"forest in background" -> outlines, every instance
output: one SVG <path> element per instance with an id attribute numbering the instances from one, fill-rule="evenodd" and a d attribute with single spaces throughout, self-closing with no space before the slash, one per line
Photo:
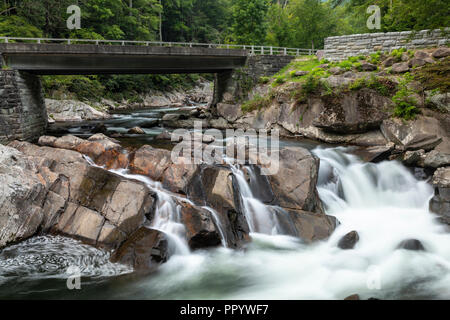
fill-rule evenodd
<path id="1" fill-rule="evenodd" d="M 299 48 L 322 48 L 324 39 L 329 36 L 359 33 L 416 30 L 450 27 L 450 7 L 447 0 L 292 0 L 2 0 L 0 4 L 0 36 L 127 40 L 245 44 L 266 45 Z M 107 93 L 112 94 L 115 99 L 127 98 L 135 93 L 141 93 L 150 88 L 166 89 L 192 86 L 199 79 L 198 75 L 150 75 L 130 76 L 47 77 L 44 82 L 47 89 L 65 89 L 76 92 L 80 99 L 94 97 Z M 365 24 L 370 15 L 366 11 L 370 5 L 379 5 L 382 15 L 381 30 L 369 30 Z M 74 4 L 81 8 L 81 30 L 68 30 L 66 23 L 68 16 L 67 7 Z"/>

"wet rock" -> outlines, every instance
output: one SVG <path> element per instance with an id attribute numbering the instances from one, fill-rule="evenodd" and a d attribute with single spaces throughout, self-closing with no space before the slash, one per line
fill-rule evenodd
<path id="1" fill-rule="evenodd" d="M 155 139 L 158 140 L 171 140 L 172 138 L 172 136 L 170 132 L 166 130 L 164 131 L 158 135 Z"/>
<path id="2" fill-rule="evenodd" d="M 405 62 L 400 62 L 402 63 L 395 63 L 392 67 L 392 72 L 395 73 L 405 73 L 409 71 L 410 69 L 409 64 Z"/>
<path id="3" fill-rule="evenodd" d="M 268 177 L 277 202 L 281 207 L 286 208 L 302 210 L 314 212 L 322 212 L 322 208 L 316 188 L 318 176 L 319 160 L 307 150 L 299 147 L 287 147 L 280 150 L 279 157 L 279 169 L 277 173 Z"/>
<path id="4" fill-rule="evenodd" d="M 444 47 L 440 47 L 442 48 L 439 48 L 435 51 L 434 51 L 432 55 L 433 57 L 438 59 L 446 57 L 450 55 L 450 48 Z"/>
<path id="5" fill-rule="evenodd" d="M 145 131 L 139 127 L 135 127 L 130 129 L 129 129 L 127 133 L 132 134 L 137 134 L 141 135 L 145 134 Z"/>
<path id="6" fill-rule="evenodd" d="M 111 262 L 116 263 L 120 263 L 131 266 L 137 271 L 153 271 L 160 265 L 169 259 L 168 241 L 165 235 L 159 231 L 142 227 L 131 235 L 126 242 L 125 242 L 115 251 L 111 257 Z"/>
<path id="7" fill-rule="evenodd" d="M 381 146 L 377 146 L 362 148 L 357 149 L 352 152 L 358 156 L 362 159 L 367 162 L 370 162 L 377 163 L 388 159 L 390 155 L 394 148 L 395 147 L 391 144 L 392 145 Z"/>
<path id="8" fill-rule="evenodd" d="M 316 127 L 321 128 L 328 132 L 348 134 L 351 133 L 363 133 L 374 129 L 378 129 L 383 121 L 389 117 L 388 113 L 383 110 L 387 110 L 392 103 L 392 101 L 386 97 L 379 95 L 376 91 L 369 89 L 362 89 L 357 92 L 346 95 L 338 101 L 330 102 L 324 104 L 322 113 L 319 116 L 313 123 Z"/>
<path id="9" fill-rule="evenodd" d="M 381 128 L 383 135 L 389 140 L 404 150 L 418 150 L 422 149 L 426 151 L 432 150 L 442 142 L 443 138 L 437 130 L 440 128 L 440 124 L 438 120 L 434 118 L 419 116 L 416 120 L 407 122 L 405 122 L 399 119 L 391 119 L 383 121 Z"/>
<path id="10" fill-rule="evenodd" d="M 300 210 L 285 209 L 288 214 L 296 233 L 290 235 L 298 237 L 304 241 L 310 243 L 315 241 L 328 239 L 335 229 L 337 225 L 337 221 L 334 217 L 328 216 L 324 214 L 311 212 Z"/>
<path id="11" fill-rule="evenodd" d="M 355 231 L 353 231 L 348 233 L 342 238 L 340 240 L 338 243 L 338 247 L 343 250 L 349 250 L 354 249 L 355 245 L 358 243 L 359 239 L 359 234 Z"/>
<path id="12" fill-rule="evenodd" d="M 176 121 L 180 119 L 181 117 L 181 115 L 179 114 L 167 114 L 163 116 L 162 121 L 165 122 L 172 121 Z"/>
<path id="13" fill-rule="evenodd" d="M 398 247 L 399 249 L 403 249 L 413 251 L 425 251 L 425 249 L 421 241 L 414 239 L 409 239 L 401 242 Z"/>
<path id="14" fill-rule="evenodd" d="M 101 124 L 96 124 L 92 130 L 93 133 L 100 133 L 104 134 L 107 133 L 107 128 L 104 124 L 100 123 Z"/>
<path id="15" fill-rule="evenodd" d="M 437 151 L 438 150 L 433 150 L 426 155 L 424 162 L 424 166 L 427 167 L 434 168 L 436 169 L 441 167 L 450 166 L 450 154 Z"/>
<path id="16" fill-rule="evenodd" d="M 440 216 L 440 219 L 442 222 L 450 225 L 450 167 L 446 167 L 437 169 L 433 177 L 432 183 L 435 189 L 435 193 L 434 197 L 430 200 L 430 210 Z"/>
<path id="17" fill-rule="evenodd" d="M 344 299 L 346 301 L 357 301 L 361 300 L 359 295 L 358 294 L 354 294 L 354 295 L 349 296 Z"/>
<path id="18" fill-rule="evenodd" d="M 239 196 L 237 189 L 237 185 L 233 177 L 231 170 L 225 167 L 215 166 L 201 165 L 193 176 L 188 186 L 188 195 L 197 205 L 205 205 L 210 207 L 217 212 L 217 215 L 226 233 L 226 237 L 229 247 L 240 247 L 244 244 L 249 241 L 249 226 L 243 214 Z"/>
<path id="19" fill-rule="evenodd" d="M 181 220 L 185 227 L 189 246 L 194 250 L 221 246 L 221 238 L 210 212 L 204 209 L 192 206 L 185 203 L 181 210 Z"/>

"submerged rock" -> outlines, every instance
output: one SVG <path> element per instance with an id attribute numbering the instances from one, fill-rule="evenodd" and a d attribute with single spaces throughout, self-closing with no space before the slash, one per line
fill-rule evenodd
<path id="1" fill-rule="evenodd" d="M 338 247 L 341 249 L 345 250 L 349 250 L 354 249 L 354 248 L 359 240 L 359 236 L 358 232 L 354 231 L 348 233 L 343 237 L 342 237 L 338 243 Z"/>
<path id="2" fill-rule="evenodd" d="M 114 263 L 121 263 L 132 267 L 137 271 L 153 271 L 161 264 L 165 262 L 169 259 L 168 241 L 165 235 L 159 231 L 142 227 L 132 234 L 113 254 L 110 260 Z"/>
<path id="3" fill-rule="evenodd" d="M 135 127 L 128 130 L 129 135 L 130 134 L 137 134 L 141 135 L 145 134 L 145 131 L 139 127 Z"/>
<path id="4" fill-rule="evenodd" d="M 421 241 L 414 239 L 403 240 L 399 245 L 398 248 L 413 251 L 425 251 L 425 249 Z"/>

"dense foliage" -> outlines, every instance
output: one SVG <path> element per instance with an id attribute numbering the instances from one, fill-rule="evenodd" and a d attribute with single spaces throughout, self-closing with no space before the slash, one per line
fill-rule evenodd
<path id="1" fill-rule="evenodd" d="M 334 35 L 369 32 L 378 32 L 381 30 L 369 30 L 365 24 L 369 15 L 366 11 L 369 6 L 375 4 L 380 6 L 382 15 L 381 31 L 415 30 L 450 26 L 450 8 L 447 0 L 251 0 L 2 0 L 0 4 L 0 36 L 114 39 L 196 42 L 207 43 L 229 43 L 267 45 L 286 47 L 321 48 L 325 37 Z M 80 77 L 79 82 L 97 81 L 100 87 L 94 82 L 93 88 L 112 88 L 119 91 L 123 88 L 130 88 L 129 82 L 135 82 L 138 88 L 165 86 L 167 81 L 182 86 L 184 82 L 190 83 L 193 77 L 151 76 L 143 77 Z M 68 16 L 67 7 L 73 4 L 80 6 L 82 14 L 80 30 L 68 30 L 66 23 Z M 67 77 L 59 85 L 63 87 L 67 85 L 66 81 L 77 77 Z M 76 87 L 80 83 L 73 83 L 72 87 Z"/>

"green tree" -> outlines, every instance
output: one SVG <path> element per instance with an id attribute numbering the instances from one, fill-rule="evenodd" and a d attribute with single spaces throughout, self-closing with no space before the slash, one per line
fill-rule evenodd
<path id="1" fill-rule="evenodd" d="M 232 37 L 234 42 L 240 44 L 250 44 L 261 45 L 265 43 L 267 28 L 267 13 L 269 8 L 269 4 L 267 0 L 233 0 L 232 13 Z"/>

